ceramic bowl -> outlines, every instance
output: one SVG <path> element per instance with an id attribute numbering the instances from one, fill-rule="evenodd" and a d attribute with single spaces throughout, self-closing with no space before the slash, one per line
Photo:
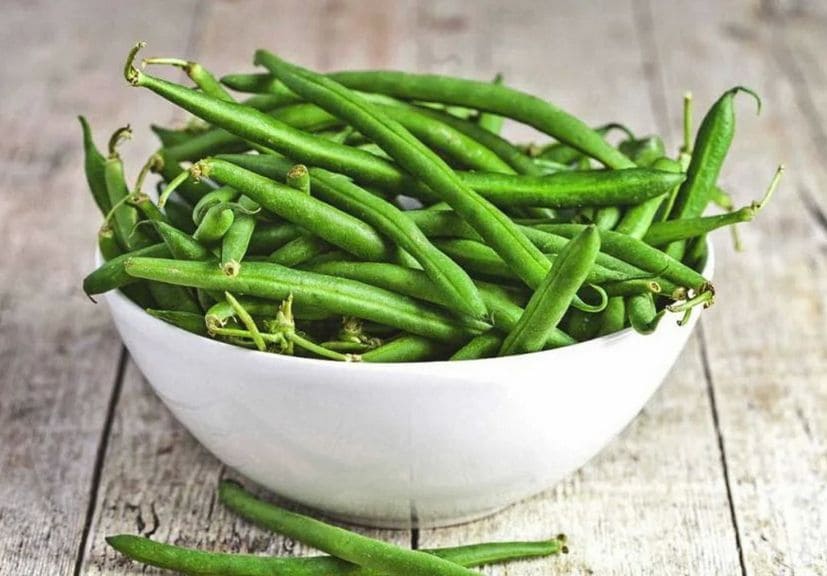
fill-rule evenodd
<path id="1" fill-rule="evenodd" d="M 666 315 L 653 335 L 641 336 L 630 329 L 569 347 L 516 356 L 457 362 L 428 362 L 397 364 L 341 363 L 251 351 L 185 332 L 152 317 L 115 290 L 105 295 L 117 329 L 140 370 L 175 417 L 217 458 L 257 483 L 283 497 L 338 518 L 364 525 L 398 528 L 443 526 L 480 517 L 548 488 L 589 461 L 634 418 L 663 381 L 694 329 L 699 313 L 683 328 L 676 325 L 676 315 Z M 712 277 L 712 247 L 704 275 Z"/>

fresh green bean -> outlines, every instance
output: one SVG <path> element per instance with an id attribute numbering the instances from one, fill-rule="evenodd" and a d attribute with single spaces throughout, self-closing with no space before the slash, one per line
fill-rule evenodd
<path id="1" fill-rule="evenodd" d="M 158 138 L 163 148 L 169 148 L 187 141 L 198 135 L 203 133 L 209 130 L 209 125 L 205 124 L 194 127 L 189 125 L 179 129 L 174 129 L 152 124 L 150 124 L 150 129 Z"/>
<path id="2" fill-rule="evenodd" d="M 199 225 L 203 219 L 208 209 L 218 204 L 225 204 L 233 202 L 238 199 L 240 193 L 232 187 L 227 186 L 223 186 L 215 189 L 201 197 L 198 202 L 194 205 L 192 212 L 192 219 L 195 224 Z"/>
<path id="3" fill-rule="evenodd" d="M 651 334 L 656 328 L 661 316 L 657 311 L 652 294 L 648 293 L 644 293 L 626 298 L 626 306 L 631 326 L 637 332 L 641 334 Z"/>
<path id="4" fill-rule="evenodd" d="M 175 58 L 145 58 L 142 62 L 142 67 L 148 65 L 171 65 L 182 69 L 201 91 L 213 97 L 228 101 L 234 101 L 234 99 L 229 93 L 213 75 L 199 63 Z"/>
<path id="5" fill-rule="evenodd" d="M 186 260 L 205 260 L 213 258 L 213 254 L 193 237 L 168 224 L 158 221 L 155 225 L 156 229 L 169 250 L 169 252 L 175 259 Z"/>
<path id="6" fill-rule="evenodd" d="M 105 177 L 105 173 L 106 159 L 97 148 L 94 143 L 92 136 L 91 129 L 88 122 L 84 116 L 77 116 L 82 128 L 83 145 L 84 151 L 84 166 L 86 179 L 92 196 L 101 213 L 104 215 L 108 214 L 112 206 L 107 189 Z"/>
<path id="7" fill-rule="evenodd" d="M 777 188 L 784 170 L 784 166 L 779 166 L 764 196 L 761 200 L 736 210 L 718 215 L 704 217 L 675 220 L 669 220 L 653 224 L 648 230 L 643 238 L 646 243 L 655 246 L 661 246 L 680 241 L 702 236 L 718 228 L 751 221 L 767 203 Z"/>
<path id="8" fill-rule="evenodd" d="M 221 203 L 213 206 L 207 210 L 193 235 L 194 239 L 206 246 L 214 245 L 220 241 L 231 227 L 235 219 L 235 215 L 232 209 L 225 204 Z"/>
<path id="9" fill-rule="evenodd" d="M 690 163 L 687 169 L 687 177 L 678 192 L 669 219 L 697 218 L 702 215 L 712 196 L 711 190 L 715 185 L 734 136 L 735 127 L 734 96 L 740 92 L 745 92 L 755 98 L 760 113 L 761 102 L 757 94 L 748 88 L 737 86 L 725 92 L 711 108 L 704 118 L 698 130 Z M 679 241 L 667 248 L 668 255 L 681 259 L 686 246 Z"/>
<path id="10" fill-rule="evenodd" d="M 626 314 L 626 310 L 623 297 L 619 296 L 609 298 L 606 309 L 600 314 L 600 325 L 597 336 L 603 336 L 615 333 L 623 329 L 625 324 Z"/>
<path id="11" fill-rule="evenodd" d="M 268 254 L 279 248 L 288 242 L 297 238 L 302 234 L 302 228 L 291 223 L 278 223 L 274 224 L 266 223 L 258 223 L 251 237 L 248 252 L 253 255 Z"/>
<path id="12" fill-rule="evenodd" d="M 494 134 L 499 135 L 502 129 L 504 122 L 504 118 L 495 114 L 484 112 L 480 112 L 476 120 L 477 124 L 482 128 L 489 131 Z M 498 73 L 495 77 L 492 83 L 496 85 L 503 85 L 503 75 Z"/>
<path id="13" fill-rule="evenodd" d="M 661 196 L 656 196 L 628 209 L 616 227 L 616 231 L 638 239 L 643 237 L 651 225 L 656 215 L 659 208 L 663 203 L 664 198 Z M 658 170 L 680 174 L 680 165 L 676 162 L 665 157 L 661 157 L 654 161 L 652 166 Z M 683 176 L 681 174 L 681 180 L 675 183 L 672 188 L 676 189 L 683 180 Z"/>
<path id="14" fill-rule="evenodd" d="M 176 199 L 168 199 L 163 210 L 169 223 L 183 232 L 190 234 L 194 233 L 196 226 L 193 222 L 192 217 L 192 212 L 193 208 L 184 202 Z"/>
<path id="15" fill-rule="evenodd" d="M 622 141 L 619 146 L 619 150 L 634 161 L 636 165 L 644 167 L 652 166 L 656 160 L 666 155 L 665 146 L 662 139 L 659 136 L 655 135 L 638 139 L 632 138 Z"/>
<path id="16" fill-rule="evenodd" d="M 424 272 L 388 263 L 348 262 L 339 260 L 313 264 L 307 268 L 317 273 L 359 281 L 445 307 L 452 307 L 442 291 L 438 290 Z M 490 314 L 495 328 L 505 331 L 511 330 L 523 311 L 508 292 L 500 287 L 482 282 L 478 282 L 477 287 Z M 564 346 L 575 342 L 570 337 L 561 331 L 556 329 L 551 332 L 545 345 L 548 348 Z"/>
<path id="17" fill-rule="evenodd" d="M 123 253 L 118 244 L 113 230 L 109 224 L 105 224 L 98 230 L 98 247 L 100 252 L 103 257 L 104 261 L 109 261 Z"/>
<path id="18" fill-rule="evenodd" d="M 387 574 L 430 574 L 436 576 L 479 576 L 478 573 L 433 555 L 424 552 L 399 548 L 391 544 L 369 538 L 272 505 L 256 499 L 235 483 L 223 481 L 219 489 L 219 498 L 223 504 L 242 516 L 267 528 L 303 542 L 308 545 L 364 568 L 380 571 Z"/>
<path id="19" fill-rule="evenodd" d="M 109 145 L 109 154 L 105 162 L 104 175 L 107 192 L 111 207 L 107 220 L 111 220 L 116 238 L 124 250 L 129 251 L 146 246 L 148 242 L 146 238 L 136 227 L 138 220 L 138 213 L 135 207 L 127 203 L 130 194 L 125 180 L 122 161 L 117 151 L 118 144 L 123 140 L 131 137 L 131 128 L 127 126 L 118 130 L 112 135 Z"/>
<path id="20" fill-rule="evenodd" d="M 90 296 L 119 288 L 136 280 L 126 273 L 124 266 L 127 260 L 133 257 L 140 256 L 165 258 L 170 256 L 169 250 L 163 242 L 127 253 L 122 254 L 107 261 L 85 278 L 83 282 L 83 288 L 85 293 Z"/>
<path id="21" fill-rule="evenodd" d="M 609 231 L 601 231 L 601 249 L 607 254 L 626 262 L 651 275 L 668 280 L 680 286 L 697 290 L 705 289 L 710 283 L 699 273 L 664 253 L 641 241 L 620 233 Z M 536 226 L 538 229 L 569 238 L 573 237 L 582 232 L 585 226 L 576 224 L 549 224 Z"/>
<path id="22" fill-rule="evenodd" d="M 609 297 L 622 296 L 629 296 L 647 293 L 650 294 L 657 294 L 661 293 L 662 289 L 659 283 L 651 278 L 632 278 L 629 279 L 604 283 L 601 287 Z"/>
<path id="23" fill-rule="evenodd" d="M 469 172 L 461 175 L 462 181 L 494 204 L 501 206 L 538 206 L 556 208 L 576 208 L 586 206 L 610 206 L 637 204 L 662 195 L 684 180 L 684 175 L 643 168 L 631 168 L 621 170 L 607 171 L 601 170 L 565 172 L 542 176 L 531 176 Z"/>
<path id="24" fill-rule="evenodd" d="M 286 183 L 289 186 L 306 194 L 311 194 L 311 187 L 310 174 L 308 168 L 300 163 L 291 167 L 288 171 L 285 177 Z"/>
<path id="25" fill-rule="evenodd" d="M 351 89 L 388 95 L 408 100 L 428 101 L 463 106 L 500 115 L 530 125 L 562 142 L 570 145 L 614 169 L 633 167 L 633 163 L 621 153 L 605 142 L 601 136 L 578 119 L 543 99 L 507 87 L 489 83 L 443 76 L 389 71 L 350 71 L 327 75 L 337 82 Z"/>
<path id="26" fill-rule="evenodd" d="M 450 205 L 494 248 L 522 280 L 533 287 L 540 282 L 549 265 L 547 259 L 519 230 L 507 216 L 462 183 L 451 168 L 400 125 L 336 82 L 287 63 L 264 51 L 256 51 L 256 62 L 263 64 L 293 91 L 346 121 L 377 144 L 390 155 L 409 173 L 413 174 Z"/>
<path id="27" fill-rule="evenodd" d="M 417 335 L 403 335 L 362 354 L 360 359 L 364 362 L 380 363 L 397 362 L 416 362 L 436 359 L 445 356 L 447 351 L 444 342 L 440 342 Z"/>
<path id="28" fill-rule="evenodd" d="M 304 234 L 276 249 L 268 258 L 268 261 L 285 266 L 294 267 L 307 262 L 318 255 L 323 254 L 331 250 L 331 245 L 319 237 L 308 234 Z"/>
<path id="29" fill-rule="evenodd" d="M 126 80 L 132 85 L 146 87 L 159 95 L 207 121 L 257 145 L 288 155 L 293 159 L 312 166 L 318 166 L 349 175 L 364 182 L 400 192 L 413 193 L 417 188 L 412 180 L 391 163 L 373 154 L 333 142 L 294 128 L 265 113 L 240 104 L 220 100 L 144 73 L 132 66 L 132 59 L 142 44 L 138 44 L 130 53 L 125 69 Z"/>
<path id="30" fill-rule="evenodd" d="M 595 227 L 587 227 L 568 243 L 559 254 L 541 286 L 535 291 L 518 322 L 506 337 L 499 352 L 500 356 L 541 350 L 549 335 L 563 317 L 589 273 L 594 264 L 600 248 L 601 236 Z"/>
<path id="31" fill-rule="evenodd" d="M 435 247 L 413 222 L 408 219 L 407 214 L 386 201 L 371 194 L 355 184 L 322 169 L 314 168 L 310 170 L 311 187 L 313 194 L 360 218 L 391 239 L 417 261 L 440 290 L 444 291 L 457 309 L 477 317 L 483 317 L 487 311 L 471 280 L 461 268 Z M 264 161 L 271 177 L 284 176 L 291 169 L 289 162 L 268 156 Z M 261 160 L 253 156 L 242 156 L 233 160 L 242 166 L 261 165 Z"/>
<path id="32" fill-rule="evenodd" d="M 492 332 L 488 332 L 472 338 L 468 343 L 453 354 L 449 360 L 469 360 L 490 357 L 496 355 L 502 344 L 503 340 L 501 336 Z"/>
<path id="33" fill-rule="evenodd" d="M 107 537 L 106 541 L 111 547 L 133 560 L 156 567 L 181 572 L 190 576 L 277 576 L 378 576 L 378 573 L 330 556 L 298 557 L 289 558 L 285 557 L 207 552 L 156 542 L 145 537 L 126 534 Z M 470 567 L 555 555 L 565 551 L 566 547 L 562 539 L 552 539 L 547 541 L 525 542 L 504 542 L 477 544 L 450 548 L 426 549 L 421 551 L 463 566 Z"/>
<path id="34" fill-rule="evenodd" d="M 563 320 L 565 326 L 566 332 L 572 336 L 577 342 L 583 342 L 594 338 L 597 334 L 600 328 L 602 320 L 602 313 L 597 314 L 585 312 L 572 308 L 570 308 Z"/>
<path id="35" fill-rule="evenodd" d="M 258 205 L 247 197 L 242 197 L 239 202 L 241 210 L 235 217 L 234 221 L 222 239 L 221 256 L 221 267 L 228 276 L 237 276 L 241 263 L 247 253 L 251 238 L 257 224 L 256 218 L 252 213 L 259 209 Z"/>
<path id="36" fill-rule="evenodd" d="M 560 142 L 554 142 L 537 150 L 536 155 L 537 160 L 552 162 L 561 166 L 565 166 L 573 164 L 583 158 L 583 153 L 577 149 Z M 635 138 L 634 134 L 624 125 L 616 123 L 609 123 L 595 128 L 594 131 L 602 137 L 607 136 L 611 131 L 616 129 L 624 132 L 627 137 L 631 139 Z"/>
<path id="37" fill-rule="evenodd" d="M 282 300 L 293 294 L 297 302 L 311 306 L 315 305 L 330 312 L 354 316 L 393 326 L 411 333 L 443 341 L 461 340 L 464 335 L 484 331 L 491 326 L 481 321 L 463 317 L 453 319 L 410 298 L 355 281 L 287 268 L 272 263 L 248 262 L 236 277 L 228 277 L 212 262 L 190 262 L 149 258 L 128 258 L 126 264 L 127 273 L 131 276 L 197 288 L 231 291 L 252 296 Z"/>
<path id="38" fill-rule="evenodd" d="M 372 227 L 344 212 L 312 196 L 300 193 L 289 187 L 244 169 L 227 161 L 214 158 L 200 161 L 192 169 L 201 177 L 209 177 L 237 189 L 256 202 L 263 208 L 296 224 L 336 246 L 367 260 L 387 260 L 392 257 L 393 249 Z"/>
<path id="39" fill-rule="evenodd" d="M 200 313 L 196 313 L 176 310 L 165 310 L 147 309 L 146 312 L 150 315 L 163 321 L 189 332 L 202 336 L 207 336 L 207 331 L 204 322 L 204 318 Z"/>
<path id="40" fill-rule="evenodd" d="M 222 153 L 244 152 L 251 149 L 251 144 L 232 132 L 221 128 L 214 128 L 204 133 L 165 149 L 166 155 L 179 161 L 196 161 L 206 156 Z M 313 104 L 303 103 L 296 103 L 265 112 L 278 121 L 298 130 L 316 131 L 338 125 L 340 121 Z"/>

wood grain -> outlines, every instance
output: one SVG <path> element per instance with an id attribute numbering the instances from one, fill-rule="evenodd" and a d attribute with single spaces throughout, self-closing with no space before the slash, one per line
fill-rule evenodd
<path id="1" fill-rule="evenodd" d="M 750 225 L 742 227 L 746 251 L 734 254 L 724 237 L 719 237 L 718 303 L 704 318 L 704 349 L 710 385 L 714 393 L 745 574 L 827 574 L 827 493 L 824 489 L 827 466 L 825 442 L 827 395 L 823 376 L 827 371 L 827 350 L 823 338 L 827 322 L 823 300 L 813 286 L 827 287 L 827 241 L 809 195 L 824 199 L 825 169 L 815 158 L 823 156 L 818 133 L 822 129 L 805 104 L 809 99 L 827 101 L 827 85 L 818 82 L 817 70 L 809 69 L 808 82 L 801 82 L 796 67 L 807 64 L 800 51 L 815 49 L 808 19 L 823 23 L 817 14 L 796 16 L 795 34 L 779 20 L 784 15 L 771 10 L 750 10 L 752 3 L 742 2 L 737 10 L 683 1 L 667 10 L 653 3 L 658 39 L 666 54 L 665 67 L 671 71 L 666 88 L 692 87 L 704 107 L 726 87 L 739 83 L 752 87 L 765 97 L 766 105 L 759 119 L 753 115 L 754 105 L 746 98 L 738 107 L 738 133 L 721 181 L 743 204 L 760 195 L 776 163 L 786 161 L 788 170 L 776 201 Z M 707 22 L 705 32 L 682 25 L 686 18 Z"/>
<path id="2" fill-rule="evenodd" d="M 106 133 L 125 121 L 124 86 L 117 73 L 122 51 L 159 3 L 145 5 L 140 12 L 127 4 L 115 15 L 107 2 L 89 3 L 81 11 L 66 3 L 4 3 L 0 44 L 4 56 L 0 71 L 3 98 L 0 126 L 4 135 L 0 148 L 0 240 L 4 253 L 0 274 L 0 547 L 0 572 L 7 574 L 70 574 L 84 538 L 90 497 L 95 491 L 97 458 L 117 374 L 121 347 L 104 307 L 91 304 L 80 289 L 81 278 L 91 269 L 95 234 L 100 221 L 83 179 L 78 113 L 88 114 L 99 142 L 105 143 Z M 153 26 L 147 34 L 168 47 L 181 50 L 185 43 L 171 20 Z M 145 124 L 150 106 L 130 116 L 138 123 Z M 166 12 L 175 18 L 188 13 L 184 5 Z M 133 147 L 125 152 L 133 160 L 139 148 Z"/>

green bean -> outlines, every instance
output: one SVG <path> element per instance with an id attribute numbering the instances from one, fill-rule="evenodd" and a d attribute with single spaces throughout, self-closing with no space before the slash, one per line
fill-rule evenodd
<path id="1" fill-rule="evenodd" d="M 436 576 L 479 576 L 478 573 L 426 552 L 405 549 L 324 523 L 306 516 L 288 511 L 256 499 L 235 483 L 224 481 L 219 488 L 219 498 L 222 503 L 238 514 L 265 527 L 364 568 L 380 571 L 387 574 L 430 574 Z"/>
<path id="2" fill-rule="evenodd" d="M 185 260 L 204 260 L 213 258 L 212 253 L 195 239 L 189 235 L 168 224 L 161 222 L 156 222 L 155 227 L 168 249 L 170 254 L 176 259 Z"/>
<path id="3" fill-rule="evenodd" d="M 601 236 L 595 227 L 587 227 L 566 245 L 558 255 L 553 266 L 541 285 L 532 296 L 523 314 L 512 330 L 507 335 L 499 352 L 500 356 L 541 350 L 551 331 L 560 321 L 576 296 L 578 289 L 582 286 L 595 262 L 601 243 Z"/>
<path id="4" fill-rule="evenodd" d="M 126 203 L 130 194 L 124 177 L 123 164 L 116 148 L 120 141 L 131 137 L 131 129 L 127 126 L 115 132 L 110 139 L 109 148 L 109 154 L 105 162 L 104 175 L 107 192 L 111 207 L 107 220 L 111 220 L 116 239 L 125 250 L 129 251 L 146 246 L 148 242 L 146 238 L 136 227 L 138 220 L 138 213 L 136 208 Z"/>
<path id="5" fill-rule="evenodd" d="M 616 206 L 609 206 L 595 209 L 594 213 L 593 222 L 596 227 L 601 230 L 612 230 L 619 222 L 621 218 L 621 210 Z"/>
<path id="6" fill-rule="evenodd" d="M 632 138 L 622 141 L 619 146 L 619 150 L 634 161 L 638 166 L 649 167 L 653 165 L 656 160 L 666 155 L 665 147 L 662 139 L 658 135 L 638 139 Z"/>
<path id="7" fill-rule="evenodd" d="M 276 250 L 268 257 L 268 261 L 288 267 L 295 267 L 306 262 L 319 255 L 328 252 L 331 248 L 330 244 L 318 237 L 308 234 L 303 235 L 285 244 Z"/>
<path id="8" fill-rule="evenodd" d="M 453 207 L 503 258 L 529 286 L 537 286 L 549 265 L 544 255 L 531 244 L 508 217 L 461 182 L 451 168 L 400 125 L 342 86 L 327 78 L 289 64 L 264 51 L 256 51 L 256 62 L 264 64 L 295 92 L 346 121 L 392 156 L 403 168 L 429 186 L 433 192 Z"/>
<path id="9" fill-rule="evenodd" d="M 501 131 L 504 123 L 504 118 L 495 114 L 485 112 L 481 112 L 477 118 L 477 124 L 482 128 L 498 135 Z M 503 85 L 503 76 L 498 73 L 495 77 L 492 83 L 496 85 Z"/>
<path id="10" fill-rule="evenodd" d="M 193 222 L 192 217 L 193 208 L 184 202 L 173 199 L 168 199 L 163 210 L 169 223 L 183 232 L 190 234 L 194 233 L 196 226 Z"/>
<path id="11" fill-rule="evenodd" d="M 540 149 L 536 155 L 538 160 L 550 161 L 563 166 L 570 165 L 578 161 L 583 157 L 583 153 L 577 149 L 559 142 L 555 142 Z M 616 123 L 609 123 L 593 129 L 603 138 L 611 131 L 615 129 L 623 131 L 628 138 L 634 138 L 634 134 L 624 125 Z"/>
<path id="12" fill-rule="evenodd" d="M 490 357 L 496 355 L 502 344 L 503 340 L 501 336 L 492 332 L 489 332 L 475 337 L 451 356 L 449 360 L 469 360 Z"/>
<path id="13" fill-rule="evenodd" d="M 235 217 L 234 221 L 222 239 L 221 258 L 221 267 L 228 276 L 237 276 L 241 263 L 247 253 L 251 238 L 257 224 L 256 219 L 252 212 L 259 209 L 258 205 L 246 197 L 242 197 L 239 202 L 241 210 Z"/>
<path id="14" fill-rule="evenodd" d="M 641 294 L 657 294 L 661 293 L 662 289 L 659 283 L 651 278 L 632 278 L 630 279 L 622 280 L 604 283 L 601 287 L 609 297 L 624 296 L 631 296 Z"/>
<path id="15" fill-rule="evenodd" d="M 399 102 L 392 105 L 373 103 L 374 107 L 401 125 L 424 144 L 442 153 L 453 161 L 472 169 L 493 172 L 513 173 L 513 169 L 493 151 L 487 148 L 464 132 L 456 129 L 448 123 L 439 120 L 437 116 L 423 113 L 421 108 Z"/>
<path id="16" fill-rule="evenodd" d="M 297 302 L 311 306 L 317 306 L 330 312 L 354 316 L 393 326 L 411 333 L 444 341 L 460 340 L 463 335 L 484 331 L 491 326 L 483 322 L 462 317 L 453 320 L 443 314 L 412 299 L 359 282 L 286 268 L 272 263 L 248 262 L 236 277 L 228 277 L 211 262 L 189 262 L 149 258 L 129 258 L 126 264 L 127 272 L 132 276 L 197 288 L 231 291 L 252 296 L 282 300 L 294 293 Z"/>
<path id="17" fill-rule="evenodd" d="M 232 209 L 225 204 L 221 203 L 213 206 L 207 210 L 192 237 L 204 246 L 209 246 L 221 241 L 224 236 L 232 225 L 235 219 L 235 215 Z"/>
<path id="18" fill-rule="evenodd" d="M 174 311 L 197 314 L 201 312 L 200 305 L 190 291 L 186 288 L 179 286 L 156 282 L 149 282 L 148 285 L 149 292 L 157 306 L 162 309 L 168 309 Z"/>
<path id="19" fill-rule="evenodd" d="M 601 326 L 602 318 L 601 314 L 590 313 L 571 308 L 566 315 L 563 321 L 567 332 L 578 342 L 583 342 L 594 338 L 597 334 Z"/>
<path id="20" fill-rule="evenodd" d="M 767 203 L 777 188 L 784 170 L 783 164 L 777 170 L 764 196 L 761 200 L 739 209 L 723 214 L 713 216 L 665 221 L 653 224 L 648 230 L 642 240 L 648 244 L 655 246 L 662 246 L 674 242 L 702 236 L 720 227 L 751 221 Z"/>
<path id="21" fill-rule="evenodd" d="M 601 136 L 578 119 L 548 102 L 537 97 L 503 86 L 483 82 L 432 75 L 385 71 L 352 71 L 331 74 L 327 76 L 350 89 L 384 94 L 408 100 L 419 100 L 463 106 L 500 115 L 530 125 L 562 142 L 572 146 L 613 169 L 633 167 L 633 163 L 621 153 L 605 142 Z"/>
<path id="22" fill-rule="evenodd" d="M 302 234 L 302 229 L 294 224 L 288 223 L 278 223 L 274 224 L 258 223 L 251 237 L 248 252 L 255 255 L 271 253 L 288 242 L 297 238 Z"/>
<path id="23" fill-rule="evenodd" d="M 366 362 L 378 363 L 399 362 L 416 362 L 436 359 L 446 354 L 445 344 L 425 337 L 414 335 L 403 335 L 371 350 L 361 355 L 361 361 Z"/>
<path id="24" fill-rule="evenodd" d="M 418 262 L 440 290 L 444 291 L 457 309 L 473 316 L 481 317 L 485 315 L 486 309 L 472 282 L 466 273 L 448 257 L 440 252 L 404 213 L 383 199 L 377 197 L 345 179 L 322 169 L 314 168 L 309 171 L 313 194 L 360 218 L 391 239 L 401 248 L 406 251 Z M 264 161 L 271 177 L 283 177 L 290 169 L 290 163 L 268 156 Z M 263 163 L 252 156 L 246 157 L 234 158 L 242 167 Z"/>
<path id="25" fill-rule="evenodd" d="M 185 142 L 200 134 L 202 134 L 210 129 L 208 124 L 204 124 L 194 129 L 189 126 L 179 129 L 172 129 L 150 123 L 150 129 L 158 138 L 163 148 L 169 148 Z"/>
<path id="26" fill-rule="evenodd" d="M 612 171 L 593 170 L 589 171 L 565 172 L 542 176 L 519 176 L 470 172 L 461 175 L 462 181 L 494 204 L 502 206 L 539 206 L 555 208 L 576 208 L 586 206 L 611 206 L 637 204 L 662 195 L 684 180 L 684 175 L 643 168 L 632 168 Z"/>
<path id="27" fill-rule="evenodd" d="M 208 209 L 218 204 L 225 204 L 230 203 L 238 199 L 240 193 L 232 187 L 227 186 L 223 186 L 213 190 L 203 196 L 199 200 L 194 206 L 192 212 L 192 219 L 195 224 L 199 225 L 203 219 Z"/>
<path id="28" fill-rule="evenodd" d="M 626 298 L 626 306 L 631 326 L 637 332 L 641 334 L 649 334 L 654 332 L 661 317 L 657 312 L 652 294 L 644 293 Z"/>
<path id="29" fill-rule="evenodd" d="M 177 188 L 177 192 L 188 202 L 192 204 L 196 203 L 200 198 L 213 189 L 211 185 L 206 182 L 197 182 L 190 178 L 181 182 Z M 170 183 L 180 176 L 184 171 L 174 159 L 166 155 L 164 150 L 162 149 L 157 152 L 161 159 L 156 169 L 166 183 Z M 165 202 L 161 202 L 159 197 L 159 206 L 165 209 Z"/>
<path id="30" fill-rule="evenodd" d="M 207 336 L 207 331 L 204 322 L 204 318 L 200 313 L 196 313 L 174 310 L 165 310 L 147 309 L 146 312 L 150 315 L 179 328 L 192 333 L 203 336 Z"/>
<path id="31" fill-rule="evenodd" d="M 626 262 L 651 275 L 668 280 L 678 285 L 696 290 L 702 290 L 707 288 L 709 283 L 702 275 L 662 252 L 637 239 L 613 231 L 601 231 L 601 249 L 607 254 Z M 582 232 L 585 226 L 576 224 L 551 224 L 537 226 L 538 229 L 571 238 Z"/>
<path id="32" fill-rule="evenodd" d="M 438 290 L 424 272 L 387 263 L 331 261 L 314 264 L 307 269 L 319 273 L 359 281 L 398 293 L 446 307 L 452 306 L 443 293 Z M 514 302 L 510 293 L 500 287 L 478 281 L 477 286 L 484 302 L 493 320 L 494 327 L 508 332 L 516 323 L 523 311 L 518 304 Z M 561 330 L 554 330 L 549 336 L 545 346 L 549 348 L 568 345 L 575 342 Z"/>
<path id="33" fill-rule="evenodd" d="M 148 64 L 153 65 L 171 65 L 182 69 L 187 75 L 196 85 L 200 89 L 205 93 L 213 97 L 228 101 L 234 101 L 234 99 L 221 84 L 211 73 L 198 63 L 175 58 L 145 58 L 142 62 L 142 68 Z"/>
<path id="34" fill-rule="evenodd" d="M 98 231 L 98 247 L 100 252 L 103 257 L 104 261 L 109 261 L 123 253 L 116 240 L 114 232 L 110 225 L 105 223 Z"/>
<path id="35" fill-rule="evenodd" d="M 108 194 L 105 177 L 105 172 L 106 160 L 94 143 L 89 124 L 84 116 L 77 116 L 82 128 L 83 145 L 84 151 L 84 166 L 86 179 L 92 196 L 101 213 L 105 215 L 110 211 L 112 205 Z"/>
<path id="36" fill-rule="evenodd" d="M 539 175 L 541 172 L 532 160 L 521 151 L 506 140 L 474 123 L 431 108 L 417 107 L 420 115 L 428 116 L 448 126 L 474 140 L 484 147 L 493 152 L 516 172 L 520 174 Z"/>
<path id="37" fill-rule="evenodd" d="M 643 237 L 651 225 L 656 215 L 659 208 L 663 203 L 664 198 L 661 196 L 656 196 L 628 209 L 616 227 L 616 231 L 639 239 Z M 663 157 L 655 160 L 652 166 L 659 170 L 680 174 L 680 165 L 676 162 L 670 159 Z M 675 183 L 672 189 L 676 189 L 680 182 L 684 180 L 681 174 L 681 180 Z"/>
<path id="38" fill-rule="evenodd" d="M 285 557 L 207 552 L 156 542 L 143 536 L 118 535 L 106 537 L 106 541 L 111 547 L 133 560 L 157 567 L 184 573 L 190 576 L 273 576 L 277 575 L 290 576 L 378 576 L 377 572 L 366 569 L 331 556 L 299 557 L 289 558 Z M 486 543 L 449 548 L 427 549 L 422 551 L 466 567 L 480 566 L 515 560 L 549 556 L 559 554 L 566 549 L 562 539 L 552 539 L 547 541 Z"/>
<path id="39" fill-rule="evenodd" d="M 301 164 L 298 164 L 291 167 L 286 174 L 286 184 L 291 187 L 307 194 L 311 194 L 311 187 L 310 174 L 307 167 Z"/>
<path id="40" fill-rule="evenodd" d="M 618 296 L 609 298 L 606 309 L 600 315 L 600 326 L 597 335 L 602 336 L 612 334 L 621 330 L 624 328 L 626 316 L 626 310 L 623 297 Z"/>
<path id="41" fill-rule="evenodd" d="M 134 86 L 143 86 L 205 120 L 257 145 L 288 155 L 293 159 L 309 165 L 322 167 L 349 175 L 368 184 L 373 184 L 399 192 L 411 192 L 417 188 L 412 181 L 391 163 L 370 153 L 332 142 L 294 128 L 267 114 L 243 105 L 212 98 L 206 95 L 143 73 L 132 66 L 132 57 L 143 44 L 138 44 L 130 53 L 125 70 L 127 81 Z"/>
<path id="42" fill-rule="evenodd" d="M 258 175 L 226 161 L 218 159 L 206 159 L 194 165 L 193 171 L 201 177 L 211 177 L 240 191 L 256 202 L 263 208 L 296 224 L 336 246 L 340 247 L 362 258 L 373 260 L 386 260 L 392 257 L 392 247 L 370 226 L 348 214 L 312 196 L 300 193 L 289 187 Z"/>
<path id="43" fill-rule="evenodd" d="M 206 156 L 222 153 L 244 152 L 251 149 L 251 144 L 230 131 L 219 128 L 216 128 L 166 149 L 166 155 L 179 161 L 196 161 Z M 308 103 L 297 103 L 274 109 L 266 112 L 272 117 L 282 123 L 299 130 L 315 131 L 340 124 L 338 120 L 316 106 Z"/>
<path id="44" fill-rule="evenodd" d="M 702 215 L 712 195 L 711 190 L 715 184 L 732 141 L 735 129 L 734 98 L 737 93 L 745 92 L 755 98 L 760 112 L 761 101 L 756 93 L 747 88 L 739 86 L 726 91 L 706 114 L 698 130 L 692 155 L 687 171 L 687 177 L 678 192 L 669 219 L 695 218 Z M 669 255 L 680 258 L 685 248 L 683 243 L 675 243 L 666 250 Z"/>
<path id="45" fill-rule="evenodd" d="M 85 278 L 83 282 L 83 288 L 85 293 L 90 296 L 119 288 L 136 280 L 126 273 L 124 266 L 127 260 L 136 256 L 159 257 L 163 258 L 170 256 L 169 250 L 163 242 L 127 253 L 122 254 L 107 261 Z"/>

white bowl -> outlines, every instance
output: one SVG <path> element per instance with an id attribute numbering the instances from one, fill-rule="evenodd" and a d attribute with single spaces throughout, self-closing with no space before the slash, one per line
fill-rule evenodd
<path id="1" fill-rule="evenodd" d="M 629 329 L 570 347 L 517 356 L 457 362 L 428 362 L 397 364 L 342 363 L 251 351 L 191 334 L 150 316 L 115 290 L 106 295 L 118 331 L 141 371 L 170 411 L 211 452 L 229 466 L 281 496 L 342 519 L 372 526 L 401 528 L 441 526 L 481 517 L 547 488 L 586 463 L 633 419 L 663 380 L 690 336 L 699 313 L 685 327 L 677 327 L 674 314 L 663 319 L 654 335 L 642 336 Z M 714 256 L 710 247 L 705 274 L 711 278 Z"/>

